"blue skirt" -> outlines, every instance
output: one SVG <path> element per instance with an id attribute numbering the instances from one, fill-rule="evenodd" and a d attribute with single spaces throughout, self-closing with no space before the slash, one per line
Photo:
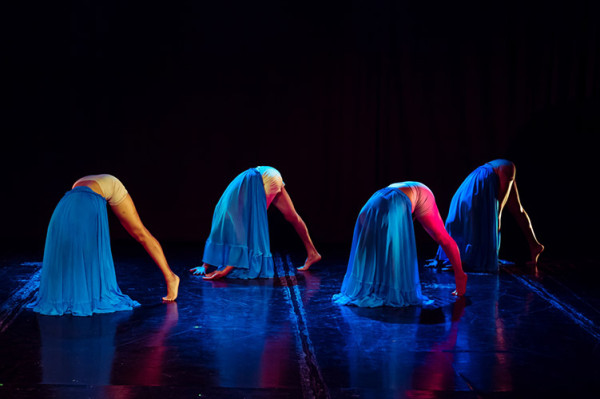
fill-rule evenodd
<path id="1" fill-rule="evenodd" d="M 107 313 L 132 309 L 140 304 L 121 292 L 117 284 L 111 249 L 106 204 L 106 200 L 87 187 L 76 187 L 64 195 L 53 212 L 47 232 L 39 290 L 33 310 L 46 315 L 56 315 L 71 314 L 77 316 L 88 316 L 94 313 Z"/>
<path id="2" fill-rule="evenodd" d="M 456 242 L 460 251 L 461 260 L 465 271 L 484 272 L 498 272 L 498 254 L 500 243 L 500 235 L 498 229 L 498 211 L 499 206 L 497 198 L 499 183 L 498 177 L 491 166 L 487 164 L 474 170 L 462 183 L 452 198 L 445 226 L 449 234 Z M 443 263 L 449 264 L 449 260 L 440 246 L 435 257 Z"/>
<path id="3" fill-rule="evenodd" d="M 203 257 L 203 262 L 217 267 L 221 270 L 227 266 L 235 267 L 226 277 L 233 278 L 249 279 L 258 278 L 270 278 L 274 276 L 274 265 L 270 247 L 266 201 L 266 196 L 261 175 L 256 169 L 252 168 L 238 175 L 229 185 L 221 197 L 214 211 L 210 235 L 206 242 Z"/>
<path id="4" fill-rule="evenodd" d="M 334 302 L 345 305 L 350 304 L 362 307 L 394 306 L 399 307 L 422 304 L 426 298 L 422 296 L 418 270 L 418 263 L 410 200 L 405 194 L 395 188 L 385 188 L 376 192 L 363 207 L 358 217 L 355 227 L 350 257 L 340 293 L 333 296 Z"/>

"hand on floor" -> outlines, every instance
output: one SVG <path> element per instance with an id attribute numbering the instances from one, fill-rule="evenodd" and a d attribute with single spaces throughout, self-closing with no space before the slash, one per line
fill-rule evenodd
<path id="1" fill-rule="evenodd" d="M 205 275 L 206 273 L 206 269 L 204 266 L 200 266 L 191 269 L 188 271 L 195 275 Z"/>
<path id="2" fill-rule="evenodd" d="M 221 270 L 216 270 L 212 272 L 207 274 L 202 278 L 205 280 L 214 280 L 219 279 L 225 277 L 227 273 Z"/>

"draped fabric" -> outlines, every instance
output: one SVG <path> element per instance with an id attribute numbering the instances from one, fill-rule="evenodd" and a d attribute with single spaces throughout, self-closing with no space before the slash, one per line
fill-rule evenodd
<path id="1" fill-rule="evenodd" d="M 500 234 L 498 230 L 498 202 L 497 197 L 499 182 L 498 177 L 491 166 L 487 164 L 474 170 L 463 182 L 454 195 L 451 202 L 445 225 L 446 229 L 450 235 L 457 243 L 463 265 L 464 271 L 487 272 L 498 272 L 498 254 L 500 243 Z M 440 246 L 435 257 L 444 264 L 450 264 L 449 260 Z"/>
<path id="2" fill-rule="evenodd" d="M 107 313 L 130 309 L 141 305 L 122 293 L 117 283 L 111 249 L 106 204 L 106 200 L 87 187 L 76 187 L 64 195 L 55 208 L 48 227 L 45 246 L 40 286 L 33 310 L 46 315 L 56 315 L 71 314 L 77 316 L 87 316 L 97 313 Z"/>
<path id="3" fill-rule="evenodd" d="M 216 206 L 213 216 L 210 235 L 206 242 L 204 251 L 203 262 L 216 266 L 221 269 L 227 266 L 235 267 L 226 277 L 248 279 L 274 277 L 274 266 L 270 246 L 265 192 L 261 175 L 256 169 L 252 168 L 240 174 L 229 184 Z"/>
<path id="4" fill-rule="evenodd" d="M 363 207 L 356 222 L 351 250 L 347 270 L 342 285 L 340 293 L 333 296 L 334 302 L 345 305 L 349 304 L 364 307 L 391 306 L 400 307 L 421 304 L 425 298 L 422 296 L 418 271 L 418 263 L 411 210 L 411 203 L 408 197 L 399 190 L 389 187 L 377 191 Z"/>

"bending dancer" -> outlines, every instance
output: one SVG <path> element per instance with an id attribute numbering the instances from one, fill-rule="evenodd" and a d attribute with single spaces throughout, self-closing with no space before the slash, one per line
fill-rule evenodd
<path id="1" fill-rule="evenodd" d="M 498 272 L 498 255 L 500 244 L 500 233 L 502 212 L 505 207 L 515 218 L 520 228 L 525 235 L 529 245 L 531 263 L 536 264 L 540 254 L 544 251 L 544 246 L 538 242 L 532 227 L 530 219 L 521 204 L 515 178 L 516 170 L 515 166 L 512 162 L 502 159 L 497 159 L 475 169 L 462 183 L 452 198 L 446 224 L 446 229 L 456 242 L 460 250 L 460 254 L 466 269 L 481 272 Z M 435 258 L 443 263 L 448 263 L 448 258 L 440 248 Z"/>
<path id="2" fill-rule="evenodd" d="M 419 304 L 423 302 L 418 271 L 418 263 L 412 215 L 419 221 L 430 236 L 443 247 L 451 260 L 454 268 L 456 289 L 452 295 L 463 296 L 466 291 L 467 275 L 463 272 L 458 247 L 446 231 L 431 190 L 420 182 L 402 182 L 393 184 L 376 192 L 363 207 L 357 219 L 347 271 L 342 284 L 341 293 L 334 295 L 333 300 L 340 304 L 350 304 L 362 307 L 393 306 L 399 307 Z"/>
<path id="3" fill-rule="evenodd" d="M 306 248 L 307 256 L 305 264 L 297 270 L 308 270 L 311 265 L 322 258 L 313 244 L 305 224 L 296 211 L 279 172 L 274 168 L 267 166 L 261 166 L 247 170 L 236 177 L 229 185 L 221 197 L 214 211 L 210 235 L 206 242 L 205 246 L 202 266 L 190 269 L 193 274 L 205 274 L 204 279 L 218 279 L 226 276 L 246 279 L 274 277 L 273 261 L 270 249 L 267 214 L 268 207 L 272 204 L 281 211 L 286 220 L 293 226 Z M 208 266 L 218 267 L 214 271 L 207 273 Z"/>
<path id="4" fill-rule="evenodd" d="M 128 310 L 140 304 L 123 294 L 117 284 L 110 243 L 106 201 L 110 204 L 112 210 L 126 230 L 142 245 L 163 273 L 167 286 L 167 294 L 162 300 L 173 301 L 177 298 L 179 282 L 179 277 L 172 272 L 166 260 L 159 242 L 152 236 L 142 223 L 131 198 L 124 186 L 116 177 L 106 174 L 84 176 L 75 182 L 72 189 L 65 194 L 56 207 L 51 218 L 47 233 L 39 292 L 34 307 L 34 311 L 48 315 L 72 314 L 76 316 L 86 316 L 96 313 L 108 313 L 123 310 Z"/>

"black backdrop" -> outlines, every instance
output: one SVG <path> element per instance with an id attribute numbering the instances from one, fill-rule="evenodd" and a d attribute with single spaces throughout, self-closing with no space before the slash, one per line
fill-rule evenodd
<path id="1" fill-rule="evenodd" d="M 318 247 L 333 244 L 349 247 L 355 216 L 372 192 L 395 181 L 414 180 L 426 183 L 435 194 L 444 218 L 453 192 L 472 169 L 489 160 L 502 157 L 515 161 L 522 200 L 550 256 L 585 256 L 597 240 L 591 229 L 596 222 L 596 138 L 600 132 L 600 42 L 598 26 L 599 6 L 594 2 L 494 2 L 356 1 L 313 1 L 139 2 L 121 1 L 76 1 L 69 5 L 16 3 L 5 13 L 6 39 L 5 110 L 2 157 L 2 242 L 20 241 L 41 249 L 49 217 L 58 200 L 79 176 L 94 173 L 112 173 L 121 179 L 129 190 L 146 225 L 161 242 L 197 242 L 201 249 L 208 233 L 214 205 L 230 180 L 244 169 L 261 164 L 278 168 Z M 525 248 L 522 238 L 507 219 L 502 248 Z M 272 216 L 276 244 L 287 237 L 299 245 L 276 215 Z M 417 226 L 420 252 L 425 256 L 436 248 Z M 115 240 L 127 235 L 113 220 L 111 229 Z"/>

